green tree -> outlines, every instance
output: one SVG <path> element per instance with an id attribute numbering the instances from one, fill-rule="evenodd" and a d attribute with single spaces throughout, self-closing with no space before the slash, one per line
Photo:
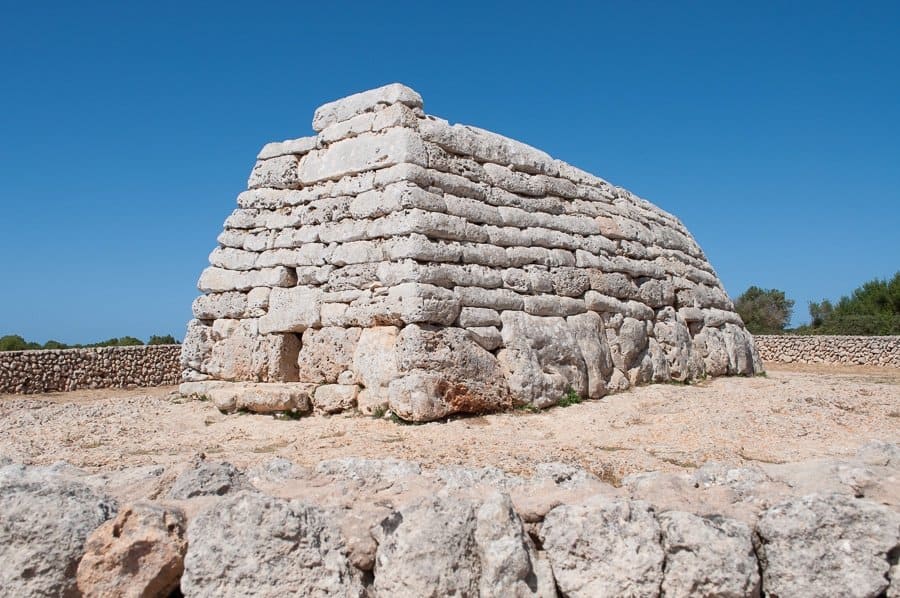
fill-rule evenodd
<path id="1" fill-rule="evenodd" d="M 848 296 L 844 296 L 835 305 L 826 299 L 820 302 L 810 302 L 809 309 L 811 320 L 809 331 L 816 334 L 853 335 L 900 335 L 900 271 L 889 280 L 875 279 L 867 282 L 856 289 Z"/>
<path id="2" fill-rule="evenodd" d="M 779 334 L 783 333 L 791 317 L 794 301 L 786 297 L 783 291 L 776 289 L 763 289 L 752 285 L 735 301 L 735 307 L 750 332 L 754 334 Z"/>
<path id="3" fill-rule="evenodd" d="M 46 350 L 55 349 L 66 349 L 70 347 L 64 343 L 54 340 L 49 340 L 41 347 Z"/>
<path id="4" fill-rule="evenodd" d="M 26 341 L 21 335 L 7 335 L 0 338 L 0 351 L 18 351 L 25 350 L 40 349 L 41 347 L 38 343 Z"/>
<path id="5" fill-rule="evenodd" d="M 124 336 L 117 338 L 112 338 L 96 343 L 85 345 L 87 347 L 105 347 L 128 346 L 139 346 L 145 344 L 140 339 L 130 336 Z"/>
<path id="6" fill-rule="evenodd" d="M 171 335 L 160 336 L 158 335 L 152 335 L 147 344 L 150 345 L 161 345 L 178 344 L 177 340 Z"/>

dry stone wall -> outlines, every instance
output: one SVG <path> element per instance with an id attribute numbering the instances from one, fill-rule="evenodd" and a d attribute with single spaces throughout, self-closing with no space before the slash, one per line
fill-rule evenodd
<path id="1" fill-rule="evenodd" d="M 181 345 L 153 345 L 149 346 L 89 348 L 78 349 L 0 352 L 0 393 L 33 393 L 77 390 L 81 389 L 143 387 L 179 384 L 182 372 L 180 364 Z"/>
<path id="2" fill-rule="evenodd" d="M 766 361 L 794 363 L 819 363 L 900 367 L 900 336 L 863 336 L 787 335 L 755 335 L 754 339 L 761 358 Z"/>
<path id="3" fill-rule="evenodd" d="M 762 369 L 754 345 L 704 253 L 678 219 L 637 196 L 522 143 L 474 127 L 457 125 L 424 114 L 421 95 L 396 83 L 324 105 L 314 113 L 315 136 L 265 145 L 202 276 L 184 344 L 185 394 L 208 394 L 221 409 L 341 411 L 355 406 L 368 413 L 389 409 L 406 420 L 432 420 L 460 412 L 482 412 L 522 405 L 543 409 L 571 392 L 592 399 L 642 383 L 731 374 L 752 374 Z"/>

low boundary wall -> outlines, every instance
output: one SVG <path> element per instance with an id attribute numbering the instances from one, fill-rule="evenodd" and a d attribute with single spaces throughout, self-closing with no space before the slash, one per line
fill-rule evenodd
<path id="1" fill-rule="evenodd" d="M 97 388 L 119 388 L 173 385 L 180 383 L 182 369 L 180 362 L 181 345 L 148 345 L 129 347 L 114 347 L 0 352 L 0 393 L 35 393 Z"/>
<path id="2" fill-rule="evenodd" d="M 35 393 L 97 388 L 147 387 L 178 384 L 181 380 L 182 367 L 180 363 L 181 345 L 150 345 L 142 346 L 0 352 L 0 393 Z M 763 361 L 794 363 L 825 363 L 900 367 L 900 336 L 838 336 L 758 335 L 753 338 Z"/>
<path id="3" fill-rule="evenodd" d="M 900 367 L 900 336 L 837 336 L 815 335 L 758 335 L 753 338 L 763 361 L 795 363 L 821 363 Z"/>

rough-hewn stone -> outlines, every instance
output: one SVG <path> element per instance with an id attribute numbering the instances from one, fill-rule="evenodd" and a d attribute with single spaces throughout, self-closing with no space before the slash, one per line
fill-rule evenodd
<path id="1" fill-rule="evenodd" d="M 187 544 L 185 536 L 186 520 L 180 509 L 145 501 L 139 501 L 122 509 L 114 519 L 106 522 L 91 534 L 87 541 L 85 552 L 78 566 L 77 583 L 79 591 L 85 596 L 118 596 L 130 598 L 146 598 L 170 596 L 179 586 Z"/>
<path id="2" fill-rule="evenodd" d="M 900 510 L 896 489 L 900 449 L 886 442 L 871 442 L 852 456 L 794 463 L 738 465 L 709 462 L 698 469 L 634 474 L 614 488 L 576 465 L 554 462 L 533 465 L 531 475 L 523 476 L 495 468 L 452 465 L 429 467 L 394 459 L 337 458 L 306 467 L 278 457 L 245 470 L 197 458 L 174 483 L 163 467 L 128 467 L 92 474 L 62 462 L 49 467 L 23 466 L 0 456 L 0 582 L 6 596 L 170 596 L 178 585 L 185 596 L 305 595 L 320 596 L 711 596 L 751 598 L 761 596 L 896 596 L 900 581 L 897 560 L 900 549 Z M 126 506 L 115 514 L 116 500 Z"/>
<path id="3" fill-rule="evenodd" d="M 117 506 L 115 501 L 78 480 L 74 480 L 50 468 L 31 468 L 15 465 L 0 467 L 0 587 L 7 596 L 77 596 L 76 573 L 87 539 L 94 530 L 116 513 Z"/>

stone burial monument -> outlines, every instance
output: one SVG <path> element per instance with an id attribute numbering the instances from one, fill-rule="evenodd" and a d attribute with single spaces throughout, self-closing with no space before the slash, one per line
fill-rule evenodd
<path id="1" fill-rule="evenodd" d="M 762 370 L 754 344 L 702 250 L 678 219 L 633 194 L 522 143 L 479 128 L 451 123 L 425 114 L 421 96 L 407 86 L 392 84 L 324 104 L 313 115 L 314 136 L 265 144 L 202 275 L 183 347 L 184 395 L 205 395 L 224 411 L 333 413 L 356 408 L 367 414 L 391 412 L 408 421 L 428 421 L 454 414 L 488 412 L 522 406 L 543 409 L 574 395 L 590 400 L 640 384 L 733 374 L 750 375 Z"/>

